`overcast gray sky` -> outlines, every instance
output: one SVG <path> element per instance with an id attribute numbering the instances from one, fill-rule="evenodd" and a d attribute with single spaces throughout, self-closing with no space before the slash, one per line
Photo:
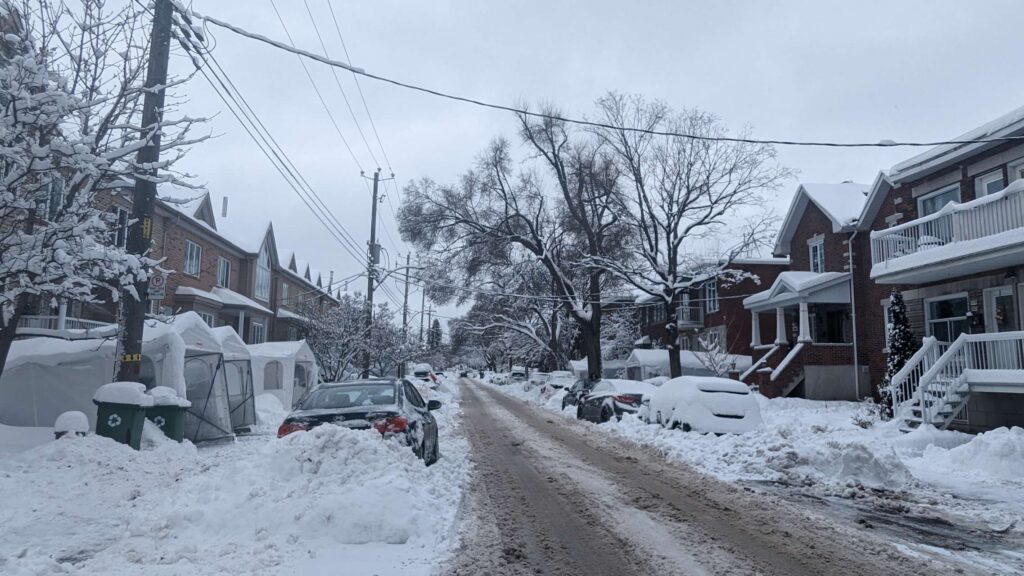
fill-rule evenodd
<path id="1" fill-rule="evenodd" d="M 696 107 L 716 113 L 730 127 L 752 126 L 755 137 L 838 141 L 921 140 L 949 138 L 1024 104 L 1024 77 L 1019 72 L 1022 0 L 756 1 L 521 1 L 513 2 L 376 0 L 369 2 L 332 0 L 353 64 L 380 75 L 497 103 L 553 102 L 571 117 L 591 114 L 593 101 L 608 90 L 637 92 L 679 108 Z M 216 57 L 277 139 L 350 233 L 363 243 L 369 234 L 369 193 L 294 55 L 215 28 Z M 230 196 L 230 219 L 273 220 L 279 244 L 339 277 L 358 272 L 364 265 L 342 251 L 279 176 L 201 77 L 188 84 L 185 111 L 193 115 L 216 115 L 211 130 L 223 135 L 196 148 L 183 165 L 207 184 L 219 209 L 221 196 Z M 492 137 L 515 131 L 511 115 L 404 90 L 368 79 L 360 80 L 399 186 L 423 176 L 451 182 Z M 780 148 L 779 158 L 805 181 L 871 181 L 877 171 L 918 152 L 913 149 L 836 149 Z M 194 0 L 194 9 L 282 41 L 285 35 L 269 0 Z M 314 78 L 360 162 L 368 173 L 375 167 L 327 67 L 310 62 Z M 275 0 L 298 46 L 322 53 L 303 0 Z M 400 199 L 382 203 L 380 240 L 392 259 L 408 250 L 400 242 L 391 209 Z M 342 52 L 325 0 L 308 0 L 332 57 L 341 58 Z M 350 73 L 339 75 L 375 154 L 382 160 Z M 774 201 L 781 215 L 796 186 L 796 179 Z M 172 72 L 187 71 L 186 59 L 172 58 Z"/>

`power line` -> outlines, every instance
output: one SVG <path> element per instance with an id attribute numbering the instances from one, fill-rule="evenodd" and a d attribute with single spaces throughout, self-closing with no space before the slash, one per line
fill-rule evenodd
<path id="1" fill-rule="evenodd" d="M 369 73 L 362 69 L 315 53 L 287 45 L 220 20 L 191 11 L 190 15 L 237 34 L 330 66 L 346 69 L 353 73 L 404 88 L 438 97 L 526 116 L 592 127 L 701 141 L 710 141 L 792 146 L 849 148 L 930 147 L 946 145 L 1011 142 L 1024 140 L 1024 136 L 1009 136 L 930 141 L 896 141 L 885 139 L 873 142 L 848 142 L 750 138 L 721 136 L 714 136 L 630 127 L 621 127 L 604 123 L 533 111 L 506 105 L 492 103 L 416 85 Z"/>

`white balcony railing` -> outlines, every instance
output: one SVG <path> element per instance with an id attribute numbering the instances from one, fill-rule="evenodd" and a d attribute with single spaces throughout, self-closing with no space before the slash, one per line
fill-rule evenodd
<path id="1" fill-rule="evenodd" d="M 682 305 L 677 308 L 677 322 L 680 327 L 686 327 L 703 326 L 704 316 L 704 311 L 702 306 L 698 305 Z"/>
<path id="2" fill-rule="evenodd" d="M 57 330 L 59 325 L 59 316 L 26 315 L 20 317 L 18 327 L 23 328 Z M 109 325 L 103 322 L 69 317 L 64 319 L 64 329 L 75 329 L 86 330 L 99 328 Z"/>
<path id="3" fill-rule="evenodd" d="M 1024 228 L 1024 180 L 1018 180 L 999 192 L 965 203 L 951 203 L 936 213 L 884 230 L 871 231 L 872 265 L 886 263 L 908 255 L 921 253 L 954 243 L 977 240 Z"/>

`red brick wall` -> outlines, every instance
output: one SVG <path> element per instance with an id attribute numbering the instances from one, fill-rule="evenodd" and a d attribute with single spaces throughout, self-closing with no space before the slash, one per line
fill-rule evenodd
<path id="1" fill-rule="evenodd" d="M 743 307 L 743 298 L 768 289 L 782 271 L 787 270 L 788 266 L 768 264 L 733 264 L 730 269 L 746 271 L 757 276 L 757 281 L 751 278 L 727 285 L 718 284 L 719 312 L 706 314 L 704 321 L 704 329 L 725 326 L 725 342 L 727 351 L 732 354 L 751 355 L 752 316 L 750 311 Z M 775 315 L 763 315 L 761 321 L 762 343 L 774 342 Z"/>
<path id="2" fill-rule="evenodd" d="M 842 233 L 832 233 L 832 220 L 812 202 L 808 202 L 807 207 L 794 233 L 790 247 L 791 270 L 798 271 L 810 271 L 810 259 L 808 241 L 819 234 L 824 236 L 825 271 L 832 272 L 844 272 L 848 269 L 846 242 L 849 235 Z"/>

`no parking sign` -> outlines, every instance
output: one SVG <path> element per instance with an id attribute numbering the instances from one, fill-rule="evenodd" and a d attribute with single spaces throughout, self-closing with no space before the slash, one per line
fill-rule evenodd
<path id="1" fill-rule="evenodd" d="M 162 300 L 165 296 L 166 281 L 167 277 L 166 274 L 157 272 L 151 275 L 148 282 L 148 299 L 153 300 Z"/>

